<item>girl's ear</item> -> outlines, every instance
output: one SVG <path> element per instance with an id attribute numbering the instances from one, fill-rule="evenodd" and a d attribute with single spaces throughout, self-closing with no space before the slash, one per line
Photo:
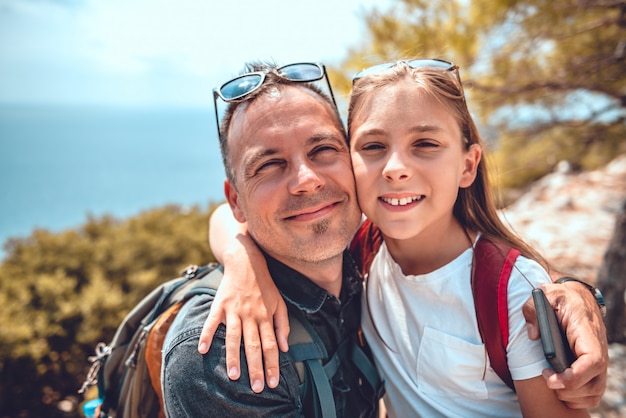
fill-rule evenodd
<path id="1" fill-rule="evenodd" d="M 245 223 L 246 220 L 243 209 L 241 207 L 238 193 L 233 185 L 227 180 L 224 180 L 224 193 L 227 201 L 229 205 L 236 220 L 241 223 Z"/>
<path id="2" fill-rule="evenodd" d="M 465 161 L 463 172 L 461 174 L 461 178 L 459 186 L 461 188 L 465 188 L 470 187 L 473 183 L 475 179 L 477 174 L 478 166 L 480 162 L 482 154 L 482 149 L 479 144 L 472 144 L 467 152 L 464 157 Z"/>

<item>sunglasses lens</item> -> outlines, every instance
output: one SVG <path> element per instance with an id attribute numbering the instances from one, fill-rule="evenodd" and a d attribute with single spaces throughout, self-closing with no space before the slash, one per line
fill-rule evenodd
<path id="1" fill-rule="evenodd" d="M 323 72 L 320 66 L 310 63 L 300 63 L 298 64 L 293 64 L 282 67 L 279 69 L 280 75 L 289 80 L 294 81 L 313 81 L 321 79 L 323 76 Z"/>
<path id="2" fill-rule="evenodd" d="M 413 69 L 422 68 L 440 68 L 445 70 L 454 69 L 454 64 L 446 61 L 435 59 L 416 59 L 414 60 L 393 62 L 376 65 L 363 70 L 353 77 L 353 82 L 361 78 L 374 74 L 376 74 L 395 66 L 399 62 L 403 62 Z"/>
<path id="3" fill-rule="evenodd" d="M 419 59 L 415 60 L 411 60 L 406 62 L 411 68 L 424 68 L 428 67 L 436 68 L 449 69 L 453 67 L 452 63 L 446 61 L 433 59 Z"/>
<path id="4" fill-rule="evenodd" d="M 356 74 L 353 78 L 353 80 L 356 80 L 365 77 L 369 75 L 378 73 L 394 66 L 397 63 L 393 62 L 395 63 L 386 63 L 373 66 L 365 69 Z"/>
<path id="5" fill-rule="evenodd" d="M 263 81 L 263 76 L 260 74 L 248 74 L 230 81 L 222 86 L 220 89 L 220 93 L 225 100 L 235 100 L 246 95 L 260 86 Z"/>

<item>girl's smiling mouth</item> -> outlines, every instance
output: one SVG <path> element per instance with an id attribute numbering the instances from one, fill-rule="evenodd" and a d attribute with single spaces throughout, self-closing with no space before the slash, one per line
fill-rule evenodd
<path id="1" fill-rule="evenodd" d="M 420 201 L 426 197 L 423 195 L 419 195 L 415 196 L 410 196 L 395 198 L 397 197 L 379 197 L 379 200 L 383 201 L 383 202 L 392 206 L 405 206 L 414 202 Z"/>

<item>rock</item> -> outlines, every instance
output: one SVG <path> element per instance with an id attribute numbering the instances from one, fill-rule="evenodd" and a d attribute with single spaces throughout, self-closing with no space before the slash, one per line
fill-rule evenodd
<path id="1" fill-rule="evenodd" d="M 612 344 L 609 348 L 610 365 L 608 371 L 607 387 L 602 399 L 600 406 L 590 411 L 592 417 L 597 418 L 609 418 L 626 417 L 626 346 L 621 344 Z"/>
<path id="2" fill-rule="evenodd" d="M 546 176 L 535 183 L 521 198 L 500 213 L 503 217 L 522 238 L 532 245 L 558 270 L 594 283 L 614 228 L 616 217 L 626 196 L 626 154 L 617 158 L 603 169 L 590 172 L 572 173 L 562 170 Z"/>
<path id="3" fill-rule="evenodd" d="M 615 159 L 603 169 L 585 173 L 572 173 L 566 164 L 559 164 L 557 171 L 539 180 L 521 198 L 501 212 L 502 216 L 522 238 L 539 250 L 549 263 L 558 270 L 589 282 L 594 283 L 613 232 L 617 216 L 626 197 L 626 154 Z M 593 418 L 626 417 L 626 346 L 619 344 L 612 344 L 609 348 L 610 365 L 608 371 L 607 387 L 599 407 L 590 411 Z"/>

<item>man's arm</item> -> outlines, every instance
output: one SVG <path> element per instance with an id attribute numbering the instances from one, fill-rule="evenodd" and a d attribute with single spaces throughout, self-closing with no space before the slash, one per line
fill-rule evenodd
<path id="1" fill-rule="evenodd" d="M 571 408 L 584 409 L 596 407 L 599 403 L 606 387 L 608 362 L 608 345 L 602 313 L 594 296 L 584 285 L 573 281 L 560 284 L 551 284 L 542 286 L 544 292 L 557 314 L 561 327 L 565 330 L 569 344 L 577 359 L 570 367 L 561 373 L 556 373 L 550 369 L 545 369 L 543 375 L 549 388 L 556 390 L 557 396 Z M 534 305 L 531 297 L 524 307 L 524 313 L 528 326 L 528 331 L 530 339 L 539 339 L 539 333 Z"/>

